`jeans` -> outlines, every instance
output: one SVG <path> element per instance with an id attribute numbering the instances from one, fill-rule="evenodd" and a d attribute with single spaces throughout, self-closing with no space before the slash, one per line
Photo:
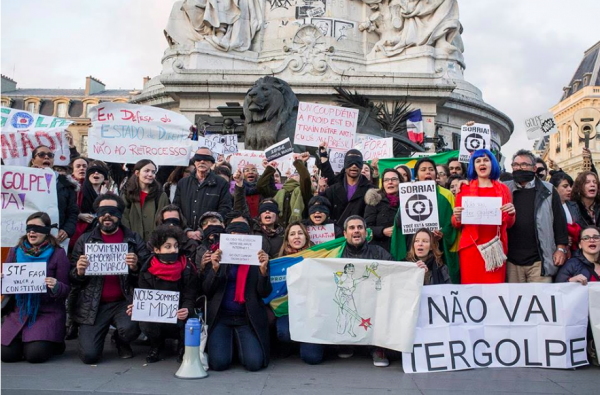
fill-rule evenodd
<path id="1" fill-rule="evenodd" d="M 100 360 L 103 350 L 106 336 L 109 330 L 111 324 L 115 327 L 118 340 L 127 343 L 134 341 L 140 335 L 140 330 L 137 322 L 133 321 L 126 313 L 127 305 L 127 300 L 107 303 L 100 303 L 94 325 L 87 325 L 81 324 L 79 331 L 79 345 L 78 354 L 83 363 L 88 364 L 95 364 Z"/>
<path id="2" fill-rule="evenodd" d="M 217 371 L 222 371 L 227 369 L 231 366 L 233 357 L 233 343 L 235 339 L 238 350 L 239 359 L 242 365 L 249 371 L 257 371 L 263 368 L 265 360 L 263 349 L 257 336 L 251 326 L 247 318 L 244 316 L 228 314 L 222 312 L 217 318 L 216 322 L 208 338 L 207 346 L 209 357 L 209 363 L 210 369 Z"/>
<path id="3" fill-rule="evenodd" d="M 300 357 L 305 363 L 313 365 L 321 363 L 324 355 L 324 346 L 320 344 L 300 343 Z M 277 317 L 276 323 L 277 335 L 278 339 L 283 342 L 292 342 L 289 329 L 289 316 Z"/>

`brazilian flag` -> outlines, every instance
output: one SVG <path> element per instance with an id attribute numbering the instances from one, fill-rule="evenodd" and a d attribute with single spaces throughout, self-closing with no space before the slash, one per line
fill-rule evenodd
<path id="1" fill-rule="evenodd" d="M 379 159 L 379 174 L 383 174 L 383 170 L 390 168 L 394 168 L 399 165 L 405 165 L 411 169 L 413 169 L 416 163 L 420 158 L 408 157 L 410 158 L 399 158 Z M 448 160 L 453 157 L 458 157 L 460 151 L 456 150 L 454 151 L 445 152 L 428 156 L 427 157 L 432 160 L 436 164 L 447 164 Z"/>

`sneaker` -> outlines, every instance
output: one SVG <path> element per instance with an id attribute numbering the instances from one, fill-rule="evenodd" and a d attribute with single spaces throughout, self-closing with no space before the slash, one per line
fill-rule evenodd
<path id="1" fill-rule="evenodd" d="M 343 347 L 339 349 L 338 353 L 338 357 L 343 359 L 347 359 L 352 357 L 354 353 L 354 351 L 352 347 Z"/>
<path id="2" fill-rule="evenodd" d="M 378 348 L 376 349 L 375 349 L 372 355 L 373 361 L 374 366 L 379 367 L 385 367 L 389 366 L 389 361 L 387 358 L 383 349 Z"/>
<path id="3" fill-rule="evenodd" d="M 113 338 L 114 338 L 118 353 L 118 356 L 122 359 L 128 359 L 133 358 L 134 355 L 131 347 L 129 343 L 126 343 L 120 340 L 118 336 L 114 336 Z"/>
<path id="4" fill-rule="evenodd" d="M 146 362 L 149 363 L 154 363 L 159 361 L 160 360 L 159 355 L 159 348 L 157 347 L 152 347 L 149 352 L 146 358 Z"/>

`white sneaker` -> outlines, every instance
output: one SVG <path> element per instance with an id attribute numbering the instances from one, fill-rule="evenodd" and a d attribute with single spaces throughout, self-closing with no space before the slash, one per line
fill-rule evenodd
<path id="1" fill-rule="evenodd" d="M 385 353 L 383 349 L 378 348 L 376 349 L 375 349 L 372 355 L 373 359 L 373 362 L 374 366 L 379 367 L 385 367 L 389 366 L 389 361 L 385 355 Z"/>

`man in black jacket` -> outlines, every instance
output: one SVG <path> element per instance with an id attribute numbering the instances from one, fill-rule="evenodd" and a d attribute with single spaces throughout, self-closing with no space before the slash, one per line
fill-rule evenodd
<path id="1" fill-rule="evenodd" d="M 377 245 L 371 244 L 366 241 L 367 233 L 366 221 L 361 217 L 357 215 L 349 216 L 344 223 L 344 235 L 346 239 L 346 246 L 342 252 L 341 258 L 370 259 L 393 261 L 393 258 L 389 252 Z"/>
<path id="2" fill-rule="evenodd" d="M 369 180 L 361 174 L 363 163 L 363 158 L 362 154 L 359 150 L 353 149 L 349 150 L 345 155 L 344 160 L 344 169 L 336 176 L 327 157 L 326 150 L 326 145 L 322 144 L 319 148 L 321 159 L 320 165 L 322 177 L 327 178 L 329 187 L 325 190 L 324 195 L 332 204 L 332 208 L 330 217 L 337 225 L 341 227 L 347 218 L 353 215 L 364 217 L 366 205 L 364 198 L 366 193 L 372 186 Z"/>
<path id="3" fill-rule="evenodd" d="M 98 225 L 91 231 L 81 236 L 75 245 L 72 255 L 72 268 L 70 274 L 70 281 L 81 289 L 76 305 L 73 319 L 79 324 L 79 357 L 85 364 L 94 364 L 98 362 L 102 354 L 106 335 L 111 324 L 116 328 L 113 335 L 120 358 L 132 358 L 133 354 L 129 343 L 137 338 L 140 332 L 137 322 L 133 322 L 126 312 L 128 304 L 132 303 L 134 289 L 137 285 L 137 278 L 140 265 L 147 260 L 150 255 L 141 236 L 121 225 L 121 219 L 125 204 L 120 197 L 111 193 L 107 193 L 98 197 L 94 203 L 94 207 L 98 216 Z M 129 273 L 116 275 L 86 275 L 90 264 L 85 252 L 85 245 L 96 243 L 104 244 L 121 243 L 128 243 L 128 251 L 125 259 Z"/>
<path id="4" fill-rule="evenodd" d="M 196 173 L 180 180 L 178 183 L 174 200 L 174 204 L 181 208 L 183 214 L 187 221 L 189 229 L 186 230 L 188 238 L 200 241 L 201 235 L 199 219 L 206 211 L 216 211 L 224 218 L 228 212 L 232 211 L 232 199 L 229 190 L 229 185 L 222 177 L 215 175 L 211 170 L 211 166 L 215 163 L 211 150 L 205 147 L 196 150 L 196 153 L 192 159 L 196 168 Z"/>

